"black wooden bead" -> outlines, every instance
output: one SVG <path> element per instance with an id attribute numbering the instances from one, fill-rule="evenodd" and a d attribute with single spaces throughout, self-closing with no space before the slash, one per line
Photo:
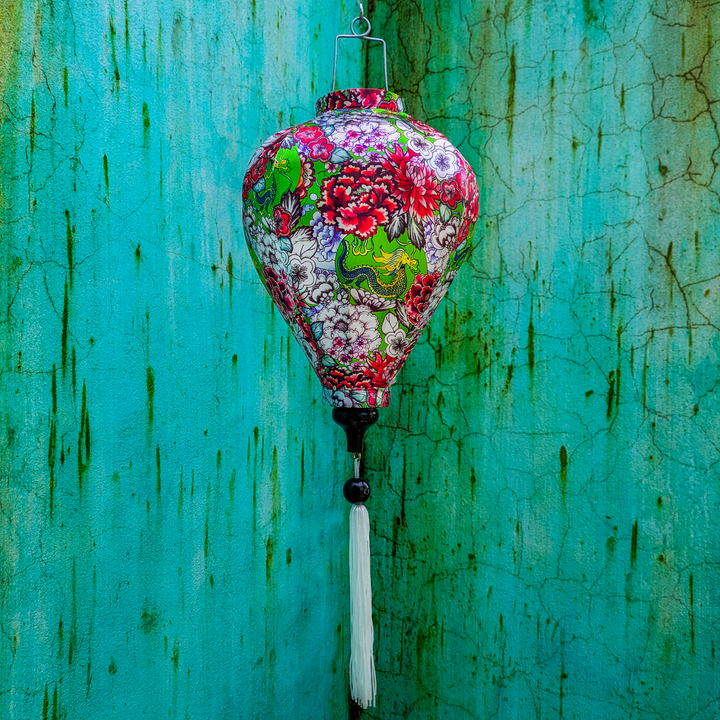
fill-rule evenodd
<path id="1" fill-rule="evenodd" d="M 371 492 L 370 486 L 366 480 L 362 478 L 349 478 L 344 485 L 343 490 L 344 497 L 352 504 L 361 503 L 366 501 L 370 498 Z"/>

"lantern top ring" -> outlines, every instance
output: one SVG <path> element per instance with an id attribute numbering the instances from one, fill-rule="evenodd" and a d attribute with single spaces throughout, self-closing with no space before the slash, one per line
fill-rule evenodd
<path id="1" fill-rule="evenodd" d="M 354 18 L 351 24 L 351 31 L 354 36 L 361 38 L 366 37 L 371 31 L 371 24 L 368 18 L 364 16 L 359 16 Z M 359 21 L 363 21 L 366 23 L 366 27 L 364 31 L 360 32 L 355 29 L 355 24 Z"/>

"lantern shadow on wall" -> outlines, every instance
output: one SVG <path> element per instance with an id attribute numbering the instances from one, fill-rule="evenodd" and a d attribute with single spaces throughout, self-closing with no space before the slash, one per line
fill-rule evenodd
<path id="1" fill-rule="evenodd" d="M 355 455 L 355 474 L 344 486 L 345 497 L 351 502 L 351 647 L 350 680 L 352 696 L 363 708 L 375 701 L 369 558 L 369 527 L 364 502 L 370 495 L 369 485 L 359 474 L 364 431 L 378 419 L 378 408 L 388 405 L 391 385 L 468 254 L 478 214 L 478 190 L 474 173 L 459 151 L 440 133 L 405 113 L 403 99 L 388 90 L 385 60 L 385 89 L 334 89 L 316 102 L 316 118 L 274 134 L 253 154 L 243 181 L 243 220 L 248 249 L 261 281 L 307 356 L 321 382 L 324 402 L 333 408 L 333 418 L 346 431 L 349 451 Z M 339 35 L 336 39 L 347 38 L 375 39 L 361 6 L 361 15 L 352 21 L 352 35 Z M 366 23 L 362 33 L 354 30 L 357 23 Z"/>

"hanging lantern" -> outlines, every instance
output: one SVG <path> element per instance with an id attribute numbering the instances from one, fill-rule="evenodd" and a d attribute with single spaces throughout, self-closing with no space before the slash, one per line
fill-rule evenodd
<path id="1" fill-rule="evenodd" d="M 350 679 L 352 696 L 364 708 L 375 700 L 369 556 L 369 525 L 364 503 L 371 493 L 367 481 L 359 476 L 364 431 L 378 419 L 378 408 L 388 405 L 391 385 L 468 254 L 478 213 L 478 190 L 473 171 L 457 149 L 441 133 L 407 115 L 400 97 L 387 88 L 335 90 L 316 101 L 316 118 L 273 135 L 254 153 L 243 181 L 244 227 L 251 258 L 265 287 L 311 363 L 321 383 L 324 402 L 333 408 L 333 418 L 347 433 L 348 449 L 355 456 L 354 476 L 344 484 L 344 494 L 353 505 L 350 519 L 351 637 Z M 353 37 L 375 40 L 362 10 L 352 23 Z M 363 34 L 353 30 L 358 19 L 368 24 Z"/>

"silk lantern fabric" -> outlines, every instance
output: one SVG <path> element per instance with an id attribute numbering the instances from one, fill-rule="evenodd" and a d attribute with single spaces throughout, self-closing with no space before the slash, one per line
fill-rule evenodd
<path id="1" fill-rule="evenodd" d="M 468 254 L 478 214 L 478 190 L 474 173 L 459 151 L 441 134 L 406 114 L 402 99 L 394 93 L 372 89 L 349 89 L 330 93 L 316 101 L 317 118 L 274 134 L 254 153 L 243 181 L 244 225 L 250 255 L 264 285 L 322 381 L 324 402 L 335 407 L 380 407 L 388 405 L 390 386 Z"/>

